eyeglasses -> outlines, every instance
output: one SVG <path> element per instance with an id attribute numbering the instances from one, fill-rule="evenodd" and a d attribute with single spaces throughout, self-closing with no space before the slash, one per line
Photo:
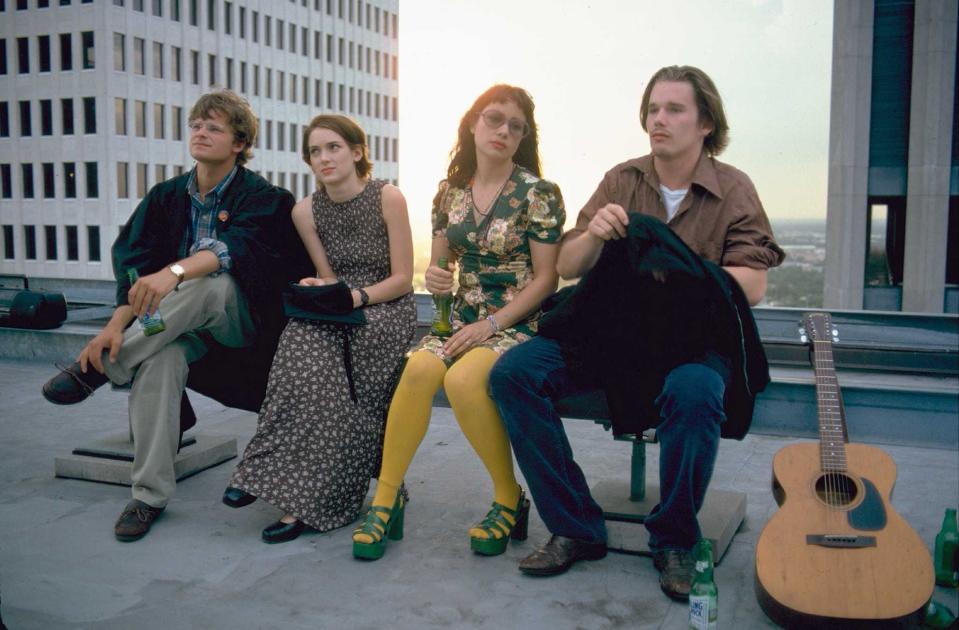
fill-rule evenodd
<path id="1" fill-rule="evenodd" d="M 199 120 L 195 120 L 188 123 L 187 128 L 193 133 L 197 133 L 204 129 L 209 133 L 213 135 L 218 135 L 228 133 L 225 129 L 212 123 L 205 123 Z"/>
<path id="2" fill-rule="evenodd" d="M 481 112 L 481 116 L 485 124 L 492 129 L 498 129 L 505 123 L 507 123 L 507 117 L 501 112 L 494 110 Z M 525 138 L 530 132 L 530 126 L 524 121 L 517 118 L 508 119 L 508 125 L 509 133 L 516 137 Z"/>

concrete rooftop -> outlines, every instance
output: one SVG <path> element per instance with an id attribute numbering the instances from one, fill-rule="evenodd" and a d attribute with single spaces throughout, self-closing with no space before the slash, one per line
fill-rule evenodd
<path id="1" fill-rule="evenodd" d="M 433 422 L 407 478 L 411 499 L 406 516 L 406 538 L 389 544 L 385 558 L 372 564 L 351 558 L 350 527 L 323 534 L 305 534 L 289 544 L 265 545 L 259 531 L 281 515 L 262 501 L 235 511 L 218 502 L 235 464 L 235 459 L 181 481 L 174 499 L 146 538 L 130 545 L 115 541 L 111 525 L 130 495 L 127 487 L 54 478 L 53 459 L 91 441 L 126 431 L 126 395 L 104 388 L 91 400 L 74 407 L 57 407 L 42 400 L 39 387 L 54 372 L 48 363 L 0 359 L 0 615 L 9 629 L 54 628 L 501 628 L 687 628 L 687 608 L 662 596 L 649 558 L 614 553 L 599 562 L 581 563 L 561 577 L 533 579 L 519 573 L 515 564 L 549 536 L 534 510 L 529 541 L 511 544 L 505 555 L 488 559 L 470 553 L 466 529 L 484 515 L 492 496 L 489 481 L 447 408 L 434 408 Z M 753 547 L 767 519 L 777 509 L 769 486 L 772 455 L 793 440 L 751 434 L 743 442 L 723 441 L 712 487 L 748 493 L 747 518 L 715 573 L 720 595 L 720 628 L 773 628 L 753 596 Z M 942 449 L 883 445 L 898 464 L 898 480 L 892 503 L 931 548 L 945 508 L 959 504 L 959 453 L 951 443 Z M 577 458 L 590 480 L 629 479 L 629 448 L 587 421 L 568 421 L 567 426 Z M 240 452 L 256 429 L 256 414 L 226 409 L 211 400 L 191 395 L 200 421 L 194 433 L 238 437 Z M 958 591 L 937 587 L 933 597 L 959 613 Z M 648 470 L 656 480 L 657 448 L 650 447 Z"/>

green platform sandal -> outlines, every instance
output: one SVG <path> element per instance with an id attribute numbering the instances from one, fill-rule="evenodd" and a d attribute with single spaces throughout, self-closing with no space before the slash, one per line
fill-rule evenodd
<path id="1" fill-rule="evenodd" d="M 470 537 L 471 549 L 480 555 L 493 556 L 504 553 L 510 539 L 522 541 L 527 539 L 530 502 L 525 496 L 525 492 L 521 490 L 519 499 L 514 510 L 494 501 L 485 519 L 474 528 L 483 530 L 487 534 L 487 538 Z M 513 525 L 505 518 L 504 514 L 509 515 L 513 520 Z M 498 532 L 499 538 L 495 537 Z"/>
<path id="2" fill-rule="evenodd" d="M 401 485 L 392 508 L 387 508 L 380 506 L 371 506 L 362 525 L 354 530 L 353 535 L 362 534 L 370 536 L 374 541 L 369 543 L 353 540 L 353 556 L 359 559 L 376 560 L 384 556 L 387 540 L 401 540 L 403 536 L 403 529 L 405 506 L 409 499 L 405 487 Z M 385 522 L 377 512 L 385 513 L 389 519 Z"/>

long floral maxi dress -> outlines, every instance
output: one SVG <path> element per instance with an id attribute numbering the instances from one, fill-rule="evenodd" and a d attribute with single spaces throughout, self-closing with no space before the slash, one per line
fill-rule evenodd
<path id="1" fill-rule="evenodd" d="M 342 325 L 292 318 L 284 329 L 274 358 L 256 432 L 234 474 L 230 483 L 289 513 L 320 532 L 347 525 L 357 518 L 371 478 L 379 468 L 386 412 L 403 357 L 412 341 L 417 318 L 412 292 L 390 302 L 365 306 L 366 325 L 349 328 L 356 404 L 351 398 L 344 360 Z M 317 230 L 335 274 L 352 287 L 365 287 L 383 280 L 391 273 L 387 229 L 382 217 L 381 190 L 385 182 L 374 179 L 357 197 L 341 203 L 333 202 L 323 190 L 313 194 L 313 213 Z"/>
<path id="2" fill-rule="evenodd" d="M 530 240 L 552 244 L 559 240 L 565 220 L 565 210 L 560 189 L 556 184 L 540 178 L 517 165 L 488 213 L 478 225 L 475 221 L 471 189 L 451 186 L 446 180 L 441 182 L 433 203 L 432 220 L 434 238 L 445 236 L 458 265 L 458 285 L 453 302 L 453 329 L 484 319 L 510 303 L 533 278 Z M 501 353 L 536 334 L 541 311 L 536 310 L 523 320 L 501 330 L 479 345 Z M 455 360 L 441 351 L 446 339 L 427 334 L 414 350 L 430 350 L 449 365 Z"/>

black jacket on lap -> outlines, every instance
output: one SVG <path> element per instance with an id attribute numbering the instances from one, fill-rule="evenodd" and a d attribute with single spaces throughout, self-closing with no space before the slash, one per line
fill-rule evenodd
<path id="1" fill-rule="evenodd" d="M 606 395 L 614 434 L 636 434 L 659 423 L 660 417 L 654 403 L 670 370 L 685 363 L 703 363 L 731 373 L 723 404 L 727 418 L 721 428 L 722 437 L 743 439 L 751 424 L 755 395 L 769 383 L 768 364 L 747 299 L 737 281 L 719 266 L 701 258 L 656 217 L 631 213 L 626 238 L 606 242 L 597 263 L 575 286 L 567 287 L 548 299 L 543 309 L 549 309 L 540 324 L 539 334 L 558 340 L 573 378 L 586 385 L 602 388 Z"/>
<path id="2" fill-rule="evenodd" d="M 224 347 L 210 340 L 210 351 L 191 366 L 187 386 L 228 406 L 258 411 L 264 394 L 270 365 L 286 320 L 282 307 L 281 292 L 288 283 L 315 273 L 292 223 L 291 211 L 295 201 L 289 191 L 272 185 L 260 176 L 240 166 L 217 209 L 216 238 L 227 245 L 231 261 L 230 271 L 247 302 L 255 325 L 256 336 L 252 347 L 236 349 Z M 134 266 L 141 276 L 155 272 L 180 259 L 179 249 L 191 217 L 191 203 L 187 190 L 188 172 L 155 185 L 140 203 L 116 239 L 112 251 L 114 273 L 117 280 L 116 305 L 128 304 L 129 284 L 126 271 Z"/>

